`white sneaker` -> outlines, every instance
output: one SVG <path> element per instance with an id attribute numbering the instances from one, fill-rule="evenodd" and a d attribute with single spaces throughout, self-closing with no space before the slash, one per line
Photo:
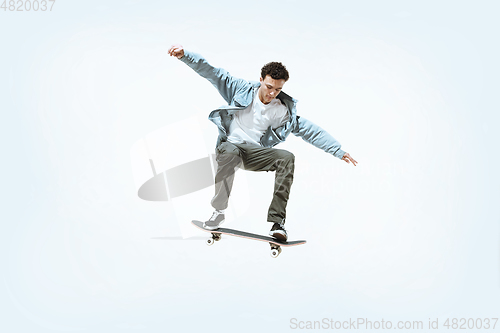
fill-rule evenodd
<path id="1" fill-rule="evenodd" d="M 213 230 L 218 229 L 220 225 L 224 222 L 225 218 L 224 211 L 215 210 L 212 215 L 210 219 L 208 221 L 204 222 L 204 228 L 211 230 Z"/>

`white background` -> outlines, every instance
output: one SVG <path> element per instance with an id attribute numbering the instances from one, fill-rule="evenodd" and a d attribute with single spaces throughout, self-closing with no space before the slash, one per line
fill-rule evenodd
<path id="1" fill-rule="evenodd" d="M 498 3 L 494 1 L 261 1 L 77 1 L 57 0 L 51 12 L 0 11 L 0 80 L 2 200 L 0 326 L 4 332 L 40 332 L 73 331 L 106 332 L 138 331 L 149 332 L 213 331 L 228 332 L 291 332 L 290 318 L 304 321 L 366 318 L 372 321 L 422 321 L 426 329 L 429 319 L 439 318 L 440 331 L 451 331 L 442 326 L 446 318 L 491 318 L 500 316 L 500 228 L 498 159 L 499 91 Z M 307 239 L 307 245 L 285 249 L 278 259 L 271 259 L 267 244 L 229 237 L 209 248 L 202 239 L 173 240 L 180 237 L 179 222 L 172 204 L 142 201 L 137 197 L 129 151 L 136 141 L 159 128 L 214 109 L 224 102 L 215 89 L 181 62 L 165 54 L 172 43 L 179 43 L 239 77 L 258 81 L 261 66 L 270 61 L 283 61 L 291 75 L 283 90 L 299 100 L 298 113 L 325 128 L 360 163 L 355 168 L 292 136 L 281 147 L 296 155 L 296 171 L 287 213 L 289 239 Z M 234 200 L 251 197 L 246 217 L 229 222 L 227 226 L 265 234 L 271 225 L 264 222 L 272 194 L 274 174 L 239 172 L 234 188 L 248 188 L 248 193 L 235 192 Z M 192 207 L 203 212 L 191 218 L 203 220 L 211 215 L 211 190 L 191 197 Z M 206 120 L 207 149 L 214 149 L 217 127 Z"/>

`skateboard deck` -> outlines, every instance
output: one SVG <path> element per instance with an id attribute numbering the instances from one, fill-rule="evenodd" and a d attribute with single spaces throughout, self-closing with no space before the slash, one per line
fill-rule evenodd
<path id="1" fill-rule="evenodd" d="M 291 241 L 283 242 L 271 237 L 242 231 L 233 229 L 225 228 L 220 228 L 213 230 L 208 229 L 204 227 L 204 223 L 200 221 L 193 220 L 192 224 L 198 228 L 206 232 L 210 232 L 213 237 L 207 240 L 207 245 L 213 245 L 215 241 L 219 241 L 222 234 L 244 238 L 267 242 L 271 245 L 271 256 L 275 259 L 281 252 L 281 247 L 287 247 L 305 244 L 306 242 L 305 240 Z"/>

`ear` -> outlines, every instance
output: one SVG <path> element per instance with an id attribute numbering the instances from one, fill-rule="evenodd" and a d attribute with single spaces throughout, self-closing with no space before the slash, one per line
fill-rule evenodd
<path id="1" fill-rule="evenodd" d="M 260 82 L 263 83 L 263 80 L 261 76 L 260 78 Z"/>

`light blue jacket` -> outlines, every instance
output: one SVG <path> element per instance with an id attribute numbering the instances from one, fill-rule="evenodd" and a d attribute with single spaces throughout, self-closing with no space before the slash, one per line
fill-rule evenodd
<path id="1" fill-rule="evenodd" d="M 251 104 L 260 86 L 260 82 L 251 82 L 231 76 L 227 71 L 221 68 L 216 68 L 212 66 L 200 55 L 192 52 L 184 51 L 184 55 L 180 60 L 185 63 L 201 76 L 205 78 L 215 86 L 228 105 L 220 107 L 210 113 L 209 119 L 216 124 L 219 130 L 219 134 L 217 146 L 222 142 L 227 140 L 230 125 L 234 114 L 247 107 Z M 287 136 L 291 133 L 301 138 L 311 144 L 338 158 L 342 158 L 345 152 L 341 149 L 340 143 L 324 130 L 310 121 L 296 114 L 296 108 L 297 100 L 293 98 L 281 91 L 276 97 L 287 107 L 289 115 L 288 120 L 283 126 L 274 129 L 270 126 L 260 140 L 261 145 L 265 147 L 272 147 L 286 140 Z"/>

